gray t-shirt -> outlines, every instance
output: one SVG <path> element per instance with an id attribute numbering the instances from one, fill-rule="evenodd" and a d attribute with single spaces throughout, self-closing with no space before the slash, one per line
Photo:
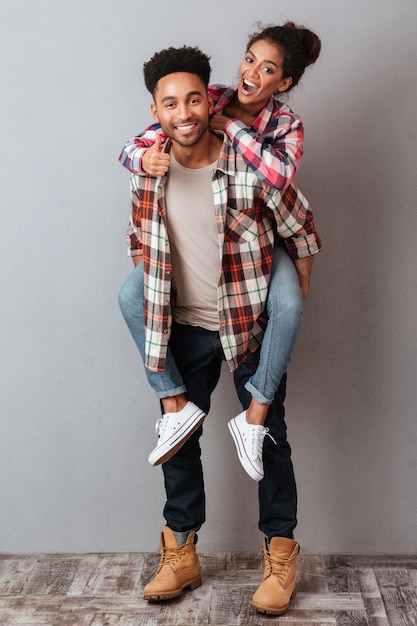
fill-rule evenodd
<path id="1" fill-rule="evenodd" d="M 221 265 L 221 253 L 215 220 L 213 191 L 211 182 L 215 163 L 196 169 L 185 168 L 176 161 L 171 151 L 170 167 L 166 188 L 167 221 L 172 259 L 172 280 L 176 295 L 176 306 L 172 317 L 179 323 L 202 327 L 211 330 L 219 330 L 218 302 L 218 287 Z"/>

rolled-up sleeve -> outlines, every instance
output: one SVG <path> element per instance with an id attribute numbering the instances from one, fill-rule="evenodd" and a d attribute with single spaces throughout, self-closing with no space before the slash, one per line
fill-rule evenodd
<path id="1" fill-rule="evenodd" d="M 291 184 L 283 193 L 273 193 L 270 201 L 268 204 L 272 210 L 276 221 L 277 231 L 279 235 L 284 239 L 290 256 L 294 259 L 308 257 L 317 253 L 321 250 L 322 246 L 321 238 L 315 226 L 314 217 L 308 201 L 305 197 L 295 185 Z"/>

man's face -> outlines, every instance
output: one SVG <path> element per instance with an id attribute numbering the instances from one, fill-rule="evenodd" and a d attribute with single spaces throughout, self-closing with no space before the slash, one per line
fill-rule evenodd
<path id="1" fill-rule="evenodd" d="M 195 145 L 208 129 L 209 117 L 213 107 L 211 98 L 207 93 L 206 87 L 199 77 L 195 74 L 184 72 L 178 72 L 167 75 L 159 80 L 151 109 L 155 121 L 159 122 L 165 135 L 180 145 L 186 147 Z"/>

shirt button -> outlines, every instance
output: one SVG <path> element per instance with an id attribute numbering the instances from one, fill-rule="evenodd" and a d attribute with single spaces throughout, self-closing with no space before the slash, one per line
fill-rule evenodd
<path id="1" fill-rule="evenodd" d="M 168 333 L 168 329 L 164 329 L 163 332 L 163 334 L 167 334 Z"/>

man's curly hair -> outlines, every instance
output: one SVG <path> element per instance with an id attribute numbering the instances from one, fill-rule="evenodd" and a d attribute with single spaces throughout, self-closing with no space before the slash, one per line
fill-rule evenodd
<path id="1" fill-rule="evenodd" d="M 180 48 L 170 47 L 154 54 L 150 60 L 144 63 L 143 68 L 145 84 L 150 93 L 154 96 L 157 88 L 157 84 L 160 79 L 169 74 L 179 72 L 185 72 L 195 74 L 200 78 L 206 87 L 209 83 L 211 70 L 210 66 L 209 57 L 196 47 L 184 46 Z"/>

